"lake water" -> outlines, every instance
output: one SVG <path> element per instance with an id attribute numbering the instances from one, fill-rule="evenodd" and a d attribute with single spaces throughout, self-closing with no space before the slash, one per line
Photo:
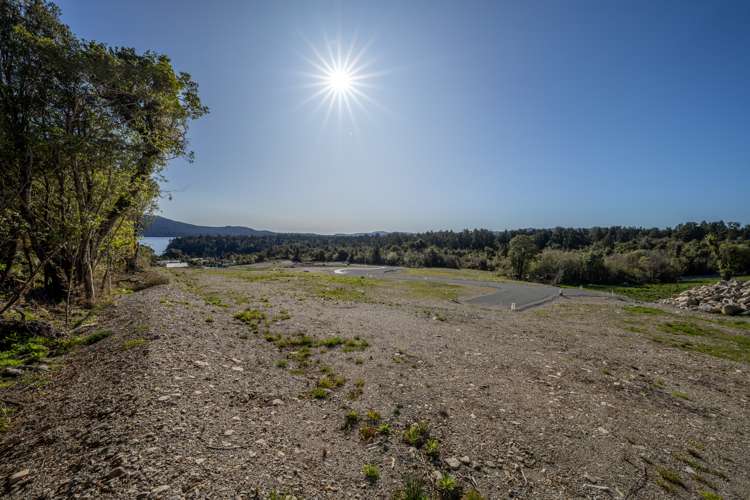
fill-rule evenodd
<path id="1" fill-rule="evenodd" d="M 138 241 L 142 244 L 151 247 L 154 251 L 157 256 L 161 255 L 165 252 L 168 245 L 170 241 L 174 239 L 173 237 L 141 237 Z"/>

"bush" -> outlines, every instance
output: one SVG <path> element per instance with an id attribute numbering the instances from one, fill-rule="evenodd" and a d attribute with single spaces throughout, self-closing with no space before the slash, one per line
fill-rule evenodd
<path id="1" fill-rule="evenodd" d="M 719 269 L 722 279 L 726 280 L 739 275 L 750 273 L 750 246 L 737 243 L 733 243 L 725 242 L 720 245 L 719 250 Z"/>

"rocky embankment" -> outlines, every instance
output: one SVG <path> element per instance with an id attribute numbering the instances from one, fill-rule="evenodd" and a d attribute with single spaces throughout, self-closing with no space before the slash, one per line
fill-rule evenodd
<path id="1" fill-rule="evenodd" d="M 741 282 L 733 280 L 731 281 L 721 281 L 713 285 L 705 285 L 687 290 L 669 299 L 665 299 L 660 302 L 675 306 L 679 308 L 712 313 L 718 313 L 729 315 L 750 314 L 750 281 Z"/>

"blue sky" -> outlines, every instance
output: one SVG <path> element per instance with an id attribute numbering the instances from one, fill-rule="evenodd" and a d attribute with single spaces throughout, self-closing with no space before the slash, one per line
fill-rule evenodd
<path id="1" fill-rule="evenodd" d="M 173 197 L 160 202 L 163 216 L 205 225 L 237 224 L 280 231 L 348 232 L 365 231 L 613 225 L 670 226 L 686 220 L 722 220 L 750 223 L 750 6 L 749 2 L 560 1 L 470 2 L 156 1 L 59 0 L 64 19 L 80 37 L 169 54 L 176 68 L 192 74 L 211 113 L 193 124 L 190 134 L 196 162 L 174 161 L 167 170 L 165 188 Z M 328 119 L 317 98 L 309 102 L 313 47 L 321 51 L 338 40 L 347 48 L 356 39 L 358 48 L 369 42 L 365 55 L 373 86 L 362 89 L 371 99 L 339 119 L 335 110 Z"/>

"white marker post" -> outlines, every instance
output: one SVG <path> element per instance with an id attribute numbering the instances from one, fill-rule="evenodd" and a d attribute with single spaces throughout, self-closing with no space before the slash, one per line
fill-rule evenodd
<path id="1" fill-rule="evenodd" d="M 512 312 L 513 311 L 516 311 L 516 303 L 512 303 L 510 308 Z"/>

